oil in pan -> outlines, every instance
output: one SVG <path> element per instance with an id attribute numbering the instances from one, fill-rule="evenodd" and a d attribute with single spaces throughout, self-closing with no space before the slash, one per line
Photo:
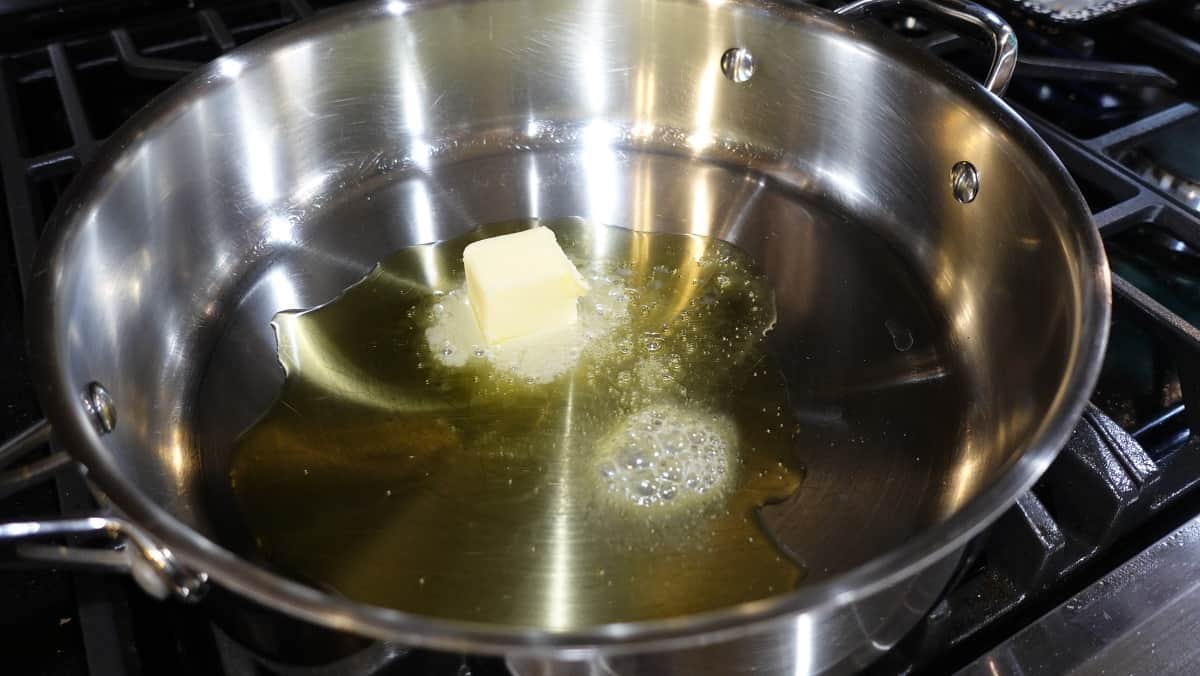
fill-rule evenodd
<path id="1" fill-rule="evenodd" d="M 776 319 L 771 287 L 741 250 L 720 240 L 688 235 L 638 232 L 571 219 L 496 224 L 456 239 L 400 250 L 333 302 L 310 311 L 281 313 L 275 320 L 280 359 L 287 373 L 281 394 L 267 414 L 238 441 L 231 472 L 235 495 L 262 557 L 279 568 L 363 602 L 434 616 L 555 629 L 674 616 L 723 607 L 788 591 L 804 578 L 804 569 L 774 544 L 758 519 L 758 508 L 796 494 L 804 474 L 795 447 L 799 433 L 783 378 L 764 342 Z M 549 226 L 590 284 L 571 339 L 530 349 L 494 348 L 473 339 L 463 324 L 472 320 L 461 291 L 443 281 L 462 278 L 461 250 L 472 241 L 538 224 Z"/>

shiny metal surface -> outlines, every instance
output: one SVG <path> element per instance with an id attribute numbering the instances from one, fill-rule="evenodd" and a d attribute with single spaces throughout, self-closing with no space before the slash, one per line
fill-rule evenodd
<path id="1" fill-rule="evenodd" d="M 207 574 L 194 572 L 179 562 L 170 550 L 157 544 L 137 525 L 116 517 L 89 517 L 85 518 L 8 523 L 0 524 L 0 542 L 15 541 L 19 543 L 16 548 L 18 556 L 26 560 L 82 568 L 116 570 L 129 573 L 145 592 L 161 600 L 170 596 L 182 601 L 194 602 L 204 595 L 208 580 Z M 122 540 L 132 545 L 119 550 L 94 549 L 78 546 L 44 546 L 31 543 L 36 540 L 65 536 L 103 536 L 109 540 Z"/>
<path id="2" fill-rule="evenodd" d="M 0 446 L 0 468 L 4 468 L 50 441 L 50 426 L 44 419 L 27 428 Z"/>
<path id="3" fill-rule="evenodd" d="M 62 469 L 72 464 L 72 457 L 65 451 L 55 451 L 25 465 L 10 467 L 20 459 L 45 445 L 50 440 L 50 426 L 45 420 L 36 423 L 5 443 L 0 448 L 0 479 L 0 497 L 5 497 L 45 480 Z"/>
<path id="4" fill-rule="evenodd" d="M 373 3 L 321 16 L 217 60 L 135 117 L 77 179 L 56 215 L 35 269 L 28 324 L 42 401 L 60 442 L 75 453 L 114 503 L 185 563 L 253 602 L 326 626 L 403 643 L 511 656 L 533 669 L 562 670 L 570 660 L 605 660 L 623 673 L 729 673 L 740 668 L 791 674 L 854 668 L 890 646 L 928 607 L 949 577 L 964 542 L 1002 512 L 1044 470 L 1069 432 L 1094 382 L 1108 327 L 1108 270 L 1084 203 L 1065 171 L 1027 126 L 983 87 L 871 26 L 848 22 L 819 9 L 752 2 L 495 0 L 484 2 Z M 946 378 L 946 369 L 892 318 L 845 301 L 864 295 L 836 264 L 854 253 L 825 247 L 828 229 L 859 226 L 902 254 L 948 332 L 955 374 L 969 379 L 971 393 L 953 412 L 910 396 L 905 420 L 892 409 L 864 417 L 872 442 L 813 452 L 801 495 L 771 511 L 772 528 L 805 537 L 809 567 L 822 573 L 791 593 L 702 615 L 568 631 L 469 624 L 365 606 L 288 580 L 234 553 L 239 543 L 216 534 L 231 524 L 226 473 L 230 440 L 270 404 L 280 382 L 268 320 L 278 311 L 328 301 L 397 247 L 452 237 L 479 224 L 532 216 L 578 216 L 635 229 L 707 234 L 733 241 L 757 258 L 775 286 L 784 351 L 810 379 L 794 385 L 811 426 L 847 425 L 846 411 L 828 402 L 860 391 L 907 387 Z M 92 381 L 104 383 L 120 412 L 120 424 L 102 437 L 78 397 Z M 959 204 L 946 182 L 952 166 L 970 160 L 986 185 L 971 204 Z M 721 56 L 733 46 L 754 54 L 753 78 L 734 84 L 721 72 Z M 922 448 L 887 430 L 889 419 L 926 431 L 939 441 Z M 533 594 L 561 593 L 570 570 L 530 578 Z"/>
<path id="5" fill-rule="evenodd" d="M 955 164 L 951 172 L 951 179 L 952 189 L 956 200 L 964 204 L 974 201 L 980 188 L 980 178 L 977 170 L 970 162 L 962 161 Z"/>
<path id="6" fill-rule="evenodd" d="M 1017 61 L 1017 39 L 1011 27 L 995 12 L 966 0 L 858 0 L 834 10 L 837 14 L 849 17 L 861 14 L 878 8 L 895 7 L 913 7 L 933 15 L 972 27 L 983 33 L 992 42 L 993 58 L 983 86 L 998 96 L 1003 95 L 1012 77 Z"/>
<path id="7" fill-rule="evenodd" d="M 84 405 L 88 412 L 93 418 L 99 432 L 105 434 L 112 432 L 116 425 L 117 419 L 116 408 L 111 396 L 103 385 L 93 381 L 87 386 L 84 396 Z"/>
<path id="8" fill-rule="evenodd" d="M 1135 676 L 1195 674 L 1200 667 L 1200 647 L 1195 639 L 1200 628 L 1200 518 L 1195 518 L 958 672 L 962 676 L 1053 676 L 1107 674 Z"/>
<path id="9" fill-rule="evenodd" d="M 747 49 L 736 47 L 728 50 L 721 57 L 721 70 L 729 80 L 735 83 L 742 83 L 748 81 L 754 74 L 754 58 L 752 53 Z"/>

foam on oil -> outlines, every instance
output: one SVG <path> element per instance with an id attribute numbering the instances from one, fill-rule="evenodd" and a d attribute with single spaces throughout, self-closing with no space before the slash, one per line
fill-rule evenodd
<path id="1" fill-rule="evenodd" d="M 796 431 L 783 381 L 762 341 L 776 320 L 770 286 L 741 251 L 722 241 L 695 236 L 645 233 L 565 219 L 492 225 L 453 240 L 401 250 L 338 299 L 314 310 L 282 313 L 274 319 L 286 380 L 276 405 L 237 442 L 231 476 L 240 506 L 264 560 L 287 572 L 358 600 L 429 615 L 557 629 L 671 616 L 723 607 L 787 591 L 802 578 L 803 570 L 778 552 L 756 517 L 756 508 L 795 493 L 803 475 L 792 448 Z M 461 252 L 469 242 L 537 224 L 549 226 L 591 285 L 576 325 L 559 333 L 489 347 L 481 340 L 462 291 Z"/>

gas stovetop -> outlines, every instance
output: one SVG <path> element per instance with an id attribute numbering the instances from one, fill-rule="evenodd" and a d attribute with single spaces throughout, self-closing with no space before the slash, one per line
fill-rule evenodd
<path id="1" fill-rule="evenodd" d="M 951 586 L 923 623 L 870 670 L 874 673 L 1049 673 L 1141 670 L 1193 672 L 1200 668 L 1199 601 L 1191 591 L 1200 544 L 1200 438 L 1200 359 L 1200 99 L 1200 2 L 1140 6 L 1092 23 L 1044 24 L 1044 15 L 1008 16 L 1020 35 L 1021 55 L 1007 98 L 1066 164 L 1084 194 L 1107 246 L 1114 273 L 1114 320 L 1104 371 L 1091 403 L 1059 458 L 1035 487 L 975 542 Z M 338 2 L 307 0 L 0 2 L 0 374 L 0 442 L 14 438 L 40 418 L 23 350 L 21 297 L 40 230 L 65 187 L 102 141 L 136 110 L 203 61 Z M 185 674 L 507 674 L 501 661 L 405 650 L 379 643 L 336 664 L 299 666 L 255 656 L 222 633 L 199 608 L 150 599 L 121 577 L 31 569 L 0 551 L 0 632 L 5 646 L 0 667 L 4 673 L 92 675 Z M 0 521 L 89 512 L 95 504 L 77 469 L 69 465 L 46 472 L 52 478 L 29 486 L 4 466 L 7 453 L 0 447 Z M 881 19 L 900 34 L 978 76 L 986 69 L 983 49 L 898 11 Z M 1148 626 L 1158 639 L 1135 635 Z"/>

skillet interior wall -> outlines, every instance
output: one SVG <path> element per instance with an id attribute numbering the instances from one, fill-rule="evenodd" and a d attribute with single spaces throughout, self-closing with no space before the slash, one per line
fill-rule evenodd
<path id="1" fill-rule="evenodd" d="M 783 21 L 751 5 L 689 2 L 501 0 L 420 7 L 383 2 L 364 17 L 349 10 L 332 31 L 301 27 L 218 62 L 143 115 L 86 201 L 97 207 L 64 215 L 83 241 L 105 241 L 58 283 L 70 305 L 106 309 L 80 314 L 62 350 L 86 340 L 90 350 L 72 375 L 77 382 L 104 381 L 120 407 L 121 425 L 104 442 L 113 462 L 155 501 L 188 523 L 211 532 L 200 474 L 223 471 L 221 435 L 245 426 L 269 403 L 269 382 L 241 391 L 208 366 L 234 357 L 211 353 L 220 344 L 250 360 L 274 359 L 269 330 L 256 329 L 245 340 L 220 341 L 244 321 L 265 328 L 275 311 L 327 301 L 385 254 L 401 246 L 454 236 L 478 223 L 530 216 L 584 216 L 602 223 L 719 235 L 778 258 L 766 262 L 777 284 L 804 276 L 803 241 L 772 249 L 762 212 L 783 232 L 803 217 L 804 206 L 775 188 L 838 207 L 902 247 L 936 299 L 976 396 L 974 408 L 958 416 L 940 493 L 929 496 L 928 521 L 947 515 L 983 487 L 1022 447 L 1057 394 L 1079 319 L 1074 297 L 1080 275 L 1053 225 L 1070 211 L 1005 129 L 967 103 L 963 94 L 909 68 L 920 60 L 842 39 L 847 28 L 820 20 Z M 328 228 L 315 214 L 381 181 L 410 192 L 410 212 Z M 630 185 L 624 170 L 642 157 L 682 157 L 688 173 L 661 183 Z M 979 167 L 983 186 L 975 203 L 961 206 L 950 195 L 949 168 L 963 158 Z M 751 49 L 759 66 L 751 81 L 735 85 L 720 74 L 720 55 L 735 44 Z M 471 158 L 496 158 L 495 172 L 438 180 Z M 530 192 L 529 162 L 504 155 L 545 156 Z M 224 397 L 237 411 L 209 404 Z"/>

